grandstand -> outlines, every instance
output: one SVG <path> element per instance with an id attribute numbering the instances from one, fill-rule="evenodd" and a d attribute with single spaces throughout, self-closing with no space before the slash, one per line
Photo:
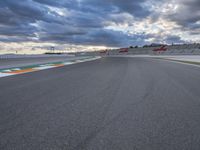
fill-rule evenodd
<path id="1" fill-rule="evenodd" d="M 99 51 L 95 51 L 91 52 L 92 51 L 84 52 L 78 52 L 74 54 L 78 56 L 83 55 L 98 55 L 102 56 L 111 55 L 200 55 L 200 43 L 195 43 L 193 44 L 188 44 L 164 45 L 150 45 L 148 46 L 146 45 L 142 47 L 132 47 L 132 46 L 128 48 L 112 49 L 109 50 L 109 49 Z"/>
<path id="2" fill-rule="evenodd" d="M 200 55 L 200 44 L 198 43 L 194 43 L 196 44 L 191 44 L 173 45 L 165 45 L 151 46 L 138 47 L 136 48 L 132 47 L 128 48 L 128 52 L 124 53 L 125 54 L 136 55 L 140 55 L 144 54 L 149 55 Z M 117 50 L 110 51 L 110 54 L 120 55 L 122 54 L 118 52 L 120 51 L 119 49 Z"/>

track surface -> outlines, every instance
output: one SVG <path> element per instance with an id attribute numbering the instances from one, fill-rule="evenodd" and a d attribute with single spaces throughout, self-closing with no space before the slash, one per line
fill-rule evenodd
<path id="1" fill-rule="evenodd" d="M 131 150 L 135 149 L 144 150 L 155 150 L 159 149 L 174 150 L 200 150 L 200 69 L 196 67 L 165 61 L 148 58 L 103 58 L 98 60 L 84 63 L 20 75 L 3 78 L 0 78 L 0 150 L 80 150 Z"/>

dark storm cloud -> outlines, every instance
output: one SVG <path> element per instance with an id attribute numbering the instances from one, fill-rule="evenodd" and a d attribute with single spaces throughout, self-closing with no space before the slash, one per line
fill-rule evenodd
<path id="1" fill-rule="evenodd" d="M 145 40 L 154 36 L 136 34 L 134 35 L 130 35 L 117 31 L 105 29 L 109 24 L 111 22 L 118 24 L 131 23 L 131 17 L 135 18 L 137 21 L 152 16 L 153 12 L 148 9 L 148 5 L 143 5 L 148 0 L 75 0 L 6 0 L 2 0 L 0 3 L 0 35 L 5 37 L 0 39 L 0 41 L 30 41 L 45 42 L 68 43 L 86 45 L 122 46 L 135 45 L 145 43 Z M 167 18 L 172 20 L 183 26 L 199 32 L 199 25 L 197 22 L 200 16 L 198 7 L 200 4 L 199 0 L 191 0 L 191 4 L 188 0 L 179 0 L 181 4 L 180 11 L 173 15 L 167 15 Z M 56 11 L 56 9 L 62 9 L 68 13 L 67 15 L 63 15 Z M 188 14 L 190 10 L 193 10 L 193 14 Z M 166 37 L 166 41 L 170 41 L 170 37 Z M 154 16 L 158 16 L 154 20 L 160 16 L 154 13 Z M 157 0 L 149 0 L 155 2 Z M 181 39 L 173 39 L 177 41 Z"/>
<path id="2" fill-rule="evenodd" d="M 32 0 L 38 3 L 47 5 L 55 7 L 65 7 L 70 8 L 77 7 L 78 4 L 76 0 Z"/>
<path id="3" fill-rule="evenodd" d="M 22 23 L 21 25 L 15 26 L 2 26 L 0 29 L 0 31 L 1 35 L 14 36 L 34 36 L 34 34 L 37 30 L 35 27 L 31 26 L 24 26 Z"/>
<path id="4" fill-rule="evenodd" d="M 24 24 L 33 23 L 39 20 L 40 20 L 51 23 L 52 22 L 57 22 L 62 21 L 58 19 L 58 15 L 55 13 L 49 13 L 50 11 L 48 8 L 38 4 L 30 0 L 22 0 L 18 1 L 12 0 L 5 0 L 0 2 L 0 12 L 1 10 L 0 23 L 3 24 L 10 24 L 8 25 L 17 24 Z"/>
<path id="5" fill-rule="evenodd" d="M 200 0 L 178 0 L 177 3 L 179 7 L 178 8 L 175 14 L 168 15 L 169 18 L 173 21 L 180 25 L 182 28 L 183 26 L 183 30 L 191 30 L 200 29 L 200 24 L 197 24 L 198 21 L 200 21 Z"/>
<path id="6" fill-rule="evenodd" d="M 181 37 L 173 35 L 171 35 L 165 38 L 165 40 L 166 43 L 184 43 L 186 42 L 182 40 Z"/>
<path id="7" fill-rule="evenodd" d="M 126 39 L 128 42 L 131 37 L 128 36 L 115 31 L 111 31 L 103 29 L 106 25 L 105 22 L 109 20 L 116 21 L 109 17 L 110 14 L 118 14 L 122 12 L 126 12 L 138 18 L 142 18 L 147 16 L 149 12 L 145 8 L 141 7 L 144 0 L 134 0 L 136 1 L 128 0 L 123 1 L 121 0 L 109 0 L 111 1 L 103 0 L 102 1 L 96 0 L 85 0 L 79 2 L 75 0 L 61 0 L 57 1 L 53 0 L 22 0 L 18 1 L 14 0 L 5 0 L 0 2 L 0 26 L 1 24 L 0 34 L 6 36 L 14 37 L 18 36 L 20 40 L 25 41 L 28 39 L 23 37 L 36 38 L 36 33 L 38 40 L 43 41 L 66 42 L 81 44 L 102 45 L 110 45 L 115 46 L 122 45 L 122 41 L 126 44 Z M 62 16 L 55 12 L 50 9 L 50 7 L 57 8 L 63 8 L 70 11 L 70 16 Z M 124 22 L 123 18 L 120 22 Z M 122 38 L 125 40 L 120 41 Z M 36 26 L 33 24 L 37 24 Z"/>
<path id="8" fill-rule="evenodd" d="M 83 0 L 83 5 L 87 5 L 92 7 L 98 10 L 104 11 L 111 12 L 114 10 L 116 11 L 114 12 L 125 12 L 130 13 L 130 14 L 139 18 L 140 17 L 142 18 L 148 16 L 150 12 L 149 12 L 147 8 L 143 6 L 143 2 L 144 4 L 145 0 L 85 0 L 84 2 Z"/>
<path id="9" fill-rule="evenodd" d="M 54 22 L 61 23 L 62 23 L 61 17 L 60 19 L 58 15 L 59 14 L 53 13 L 54 12 L 49 13 L 50 11 L 48 8 L 31 1 L 32 0 L 25 0 L 17 1 L 17 2 L 13 0 L 3 0 L 5 1 L 0 1 L 0 35 L 9 36 L 15 36 L 15 38 L 11 37 L 8 37 L 11 39 L 7 41 L 9 41 L 13 39 L 15 39 L 14 41 L 16 41 L 16 37 L 17 35 L 19 40 L 24 41 L 29 40 L 32 38 L 30 37 L 35 37 L 35 33 L 39 30 L 34 26 L 32 24 L 37 22 L 38 21 L 42 21 L 50 23 Z"/>
<path id="10" fill-rule="evenodd" d="M 66 34 L 54 34 L 44 35 L 40 37 L 40 40 L 43 41 L 49 41 L 53 42 L 58 41 L 62 43 L 67 43 L 74 44 L 74 43 L 82 45 L 90 45 L 97 46 L 95 45 L 101 46 L 120 47 L 134 45 L 141 45 L 143 44 L 143 40 L 148 38 L 148 36 L 144 35 L 136 34 L 138 35 L 129 35 L 125 34 L 122 32 L 104 29 L 94 29 L 84 34 L 76 34 L 66 36 Z"/>

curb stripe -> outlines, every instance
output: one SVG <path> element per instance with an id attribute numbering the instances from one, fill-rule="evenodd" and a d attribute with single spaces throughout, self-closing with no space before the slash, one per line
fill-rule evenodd
<path id="1" fill-rule="evenodd" d="M 53 66 L 57 67 L 61 67 L 65 65 L 63 64 L 56 64 Z"/>
<path id="2" fill-rule="evenodd" d="M 86 58 L 78 60 L 73 60 L 66 62 L 49 63 L 45 64 L 32 66 L 28 67 L 28 66 L 26 67 L 6 69 L 4 70 L 5 69 L 0 70 L 0 78 L 3 77 L 14 75 L 15 75 L 31 72 L 42 70 L 53 68 L 61 67 L 67 65 L 76 64 L 78 63 L 90 61 L 99 59 L 102 57 L 95 57 L 93 58 Z"/>
<path id="3" fill-rule="evenodd" d="M 31 68 L 27 69 L 26 69 L 14 71 L 9 72 L 9 73 L 14 74 L 18 74 L 23 73 L 37 71 L 35 69 Z"/>

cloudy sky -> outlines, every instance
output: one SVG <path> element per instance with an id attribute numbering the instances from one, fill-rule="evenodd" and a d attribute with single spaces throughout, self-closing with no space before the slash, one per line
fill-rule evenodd
<path id="1" fill-rule="evenodd" d="M 142 45 L 152 43 L 166 43 L 171 44 L 172 42 L 177 43 L 200 42 L 200 0 L 0 0 L 0 53 L 12 52 L 16 50 L 21 51 L 24 53 L 37 53 L 42 52 L 41 49 L 46 49 L 51 46 L 56 46 L 57 49 L 64 50 L 93 50 L 101 48 L 105 48 L 126 47 L 132 45 Z"/>

